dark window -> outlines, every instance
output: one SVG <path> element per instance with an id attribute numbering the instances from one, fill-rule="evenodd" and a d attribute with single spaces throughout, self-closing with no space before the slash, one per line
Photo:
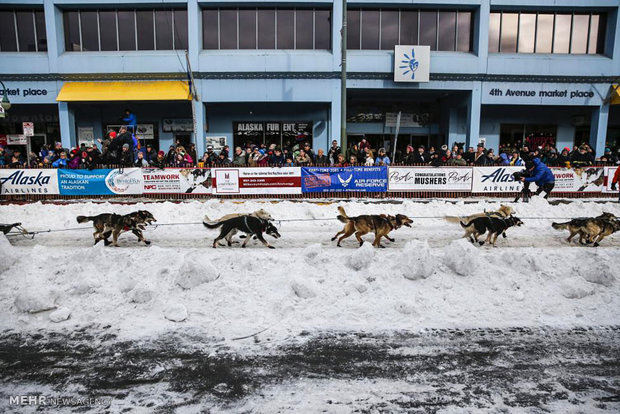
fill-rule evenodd
<path id="1" fill-rule="evenodd" d="M 437 11 L 420 11 L 420 36 L 419 45 L 429 45 L 431 50 L 437 50 Z"/>
<path id="2" fill-rule="evenodd" d="M 15 32 L 14 15 L 13 11 L 0 11 L 0 51 L 6 52 L 9 51 L 17 51 L 17 44 Z"/>
<path id="3" fill-rule="evenodd" d="M 173 10 L 174 16 L 174 49 L 179 50 L 188 50 L 188 27 L 187 10 Z"/>
<path id="4" fill-rule="evenodd" d="M 472 12 L 458 12 L 457 15 L 458 20 L 457 27 L 457 50 L 463 52 L 469 52 L 472 50 L 471 45 L 471 40 Z"/>
<path id="5" fill-rule="evenodd" d="M 239 49 L 256 49 L 256 20 L 257 16 L 255 8 L 250 10 L 239 10 Z"/>
<path id="6" fill-rule="evenodd" d="M 202 14 L 203 16 L 202 22 L 203 26 L 203 49 L 218 49 L 218 35 L 219 31 L 218 24 L 218 10 L 209 10 L 205 9 Z"/>
<path id="7" fill-rule="evenodd" d="M 315 46 L 314 44 L 315 49 L 322 49 L 327 50 L 331 49 L 331 10 L 315 10 Z"/>
<path id="8" fill-rule="evenodd" d="M 76 11 L 72 11 L 63 13 L 64 23 L 65 47 L 65 51 L 80 51 L 81 49 L 80 43 L 79 24 L 79 13 Z"/>
<path id="9" fill-rule="evenodd" d="M 400 45 L 418 45 L 418 11 L 401 11 L 400 30 Z"/>
<path id="10" fill-rule="evenodd" d="M 233 10 L 220 10 L 220 49 L 237 49 L 237 9 Z"/>
<path id="11" fill-rule="evenodd" d="M 295 25 L 296 33 L 296 49 L 313 49 L 313 10 L 301 10 L 297 9 L 296 12 L 296 21 Z"/>
<path id="12" fill-rule="evenodd" d="M 356 50 L 360 49 L 360 10 L 347 10 L 347 49 Z"/>
<path id="13" fill-rule="evenodd" d="M 136 11 L 137 27 L 137 38 L 138 50 L 155 50 L 154 33 L 154 23 L 153 10 L 146 10 L 144 11 Z"/>
<path id="14" fill-rule="evenodd" d="M 445 11 L 441 11 L 439 14 L 439 31 L 438 46 L 438 50 L 445 51 L 452 51 L 456 50 L 456 12 Z"/>
<path id="15" fill-rule="evenodd" d="M 277 9 L 277 28 L 276 26 L 277 33 L 277 49 L 294 49 L 294 11 L 291 9 Z"/>
<path id="16" fill-rule="evenodd" d="M 35 18 L 36 34 L 38 47 L 38 51 L 47 51 L 46 29 L 44 12 L 37 10 L 35 13 Z"/>
<path id="17" fill-rule="evenodd" d="M 97 11 L 80 11 L 80 22 L 82 37 L 82 51 L 99 51 L 99 43 L 98 22 Z"/>
<path id="18" fill-rule="evenodd" d="M 136 50 L 136 28 L 135 15 L 134 11 L 118 11 L 117 18 L 118 18 L 118 22 L 119 50 Z"/>
<path id="19" fill-rule="evenodd" d="M 156 10 L 155 13 L 156 44 L 156 50 L 173 50 L 172 14 L 172 10 Z"/>
<path id="20" fill-rule="evenodd" d="M 275 30 L 275 10 L 271 9 L 262 9 L 258 11 L 258 49 L 276 49 L 275 38 L 276 33 Z"/>
<path id="21" fill-rule="evenodd" d="M 362 10 L 361 19 L 362 41 L 361 49 L 372 50 L 379 50 L 379 26 L 380 22 L 378 10 Z"/>
<path id="22" fill-rule="evenodd" d="M 381 50 L 393 50 L 395 45 L 398 44 L 399 30 L 399 11 L 381 11 Z"/>
<path id="23" fill-rule="evenodd" d="M 118 50 L 117 41 L 117 34 L 116 11 L 99 11 L 99 24 L 101 47 L 101 51 L 114 51 Z M 132 27 L 133 30 L 133 24 Z"/>
<path id="24" fill-rule="evenodd" d="M 34 16 L 32 11 L 18 11 L 14 14 L 16 15 L 19 44 L 19 51 L 23 52 L 28 51 L 36 51 L 35 27 L 34 22 Z"/>

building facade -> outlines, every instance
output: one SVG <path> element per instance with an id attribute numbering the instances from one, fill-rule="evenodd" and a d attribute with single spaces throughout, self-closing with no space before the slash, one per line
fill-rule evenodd
<path id="1" fill-rule="evenodd" d="M 195 143 L 200 154 L 209 143 L 235 145 L 250 141 L 283 144 L 301 139 L 311 141 L 314 148 L 328 148 L 332 140 L 341 141 L 341 25 L 343 10 L 341 1 L 162 1 L 100 1 L 81 3 L 68 0 L 3 0 L 0 6 L 0 76 L 13 107 L 0 120 L 0 135 L 22 134 L 22 121 L 34 122 L 33 148 L 60 139 L 66 148 L 95 140 L 120 124 L 125 109 L 130 109 L 138 119 L 138 137 L 164 151 L 175 142 Z M 349 142 L 365 137 L 374 147 L 387 146 L 463 144 L 473 147 L 482 140 L 489 147 L 553 144 L 559 149 L 587 142 L 601 155 L 606 145 L 620 146 L 620 107 L 612 104 L 619 99 L 612 87 L 620 81 L 620 0 L 435 0 L 371 1 L 348 1 L 346 121 Z M 394 47 L 398 46 L 430 46 L 430 77 L 424 82 L 395 82 L 395 73 L 402 70 Z M 400 112 L 398 129 L 394 117 Z"/>

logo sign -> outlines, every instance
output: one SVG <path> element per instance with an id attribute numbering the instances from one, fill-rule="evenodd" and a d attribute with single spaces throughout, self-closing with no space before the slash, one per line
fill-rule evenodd
<path id="1" fill-rule="evenodd" d="M 513 193 L 522 191 L 523 186 L 521 182 L 515 181 L 512 175 L 515 172 L 524 170 L 524 167 L 477 167 L 473 169 L 473 176 L 472 193 Z"/>
<path id="2" fill-rule="evenodd" d="M 216 169 L 214 177 L 215 181 L 213 185 L 214 189 L 217 194 L 236 194 L 240 193 L 239 186 L 239 169 Z"/>
<path id="3" fill-rule="evenodd" d="M 187 169 L 170 168 L 165 170 L 157 169 L 150 169 L 142 168 L 144 184 L 144 194 L 186 194 L 190 193 L 197 194 L 212 194 L 211 183 L 212 182 L 210 169 L 206 168 L 198 169 L 199 168 Z"/>
<path id="4" fill-rule="evenodd" d="M 302 192 L 383 192 L 387 191 L 388 178 L 387 174 L 388 170 L 384 165 L 379 167 L 306 167 L 302 168 Z"/>
<path id="5" fill-rule="evenodd" d="M 394 61 L 394 82 L 429 82 L 430 68 L 430 46 L 395 46 Z"/>
<path id="6" fill-rule="evenodd" d="M 436 168 L 414 167 L 389 167 L 389 191 L 471 191 L 472 185 L 473 173 L 471 167 L 452 168 L 448 167 Z"/>
<path id="7" fill-rule="evenodd" d="M 34 134 L 34 123 L 32 122 L 24 122 L 22 123 L 23 127 L 23 135 L 28 136 L 33 136 Z"/>
<path id="8" fill-rule="evenodd" d="M 1 194 L 59 194 L 57 171 L 56 169 L 0 169 L 0 184 Z"/>
<path id="9" fill-rule="evenodd" d="M 122 170 L 117 169 L 83 170 L 57 169 L 60 193 L 62 195 L 103 195 L 126 194 L 143 194 L 143 180 L 141 168 L 126 168 Z"/>

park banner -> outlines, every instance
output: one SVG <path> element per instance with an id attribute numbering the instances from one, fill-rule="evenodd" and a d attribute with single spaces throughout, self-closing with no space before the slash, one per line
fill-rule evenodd
<path id="1" fill-rule="evenodd" d="M 58 176 L 57 169 L 0 169 L 0 194 L 5 195 L 35 194 L 48 195 L 46 194 L 59 195 Z"/>
<path id="2" fill-rule="evenodd" d="M 212 194 L 211 183 L 211 170 L 208 168 L 186 168 L 188 169 L 176 168 L 157 169 L 155 168 L 144 168 L 142 171 L 144 186 L 144 194 Z"/>
<path id="3" fill-rule="evenodd" d="M 141 168 L 126 168 L 124 169 L 73 170 L 69 169 L 58 169 L 58 179 L 60 194 L 63 195 L 130 195 L 143 194 L 143 180 Z"/>
<path id="4" fill-rule="evenodd" d="M 567 168 L 552 167 L 551 169 L 554 175 L 555 183 L 554 192 L 578 192 L 599 193 L 603 191 L 604 187 L 605 172 L 603 167 L 590 167 L 569 169 Z"/>
<path id="5" fill-rule="evenodd" d="M 302 192 L 386 192 L 388 187 L 388 168 L 385 166 L 369 167 L 362 166 L 358 167 L 302 167 Z"/>
<path id="6" fill-rule="evenodd" d="M 473 167 L 473 174 L 472 193 L 513 193 L 520 192 L 523 187 L 522 183 L 514 180 L 512 173 L 519 171 L 523 171 L 525 167 L 497 166 L 492 167 Z"/>
<path id="7" fill-rule="evenodd" d="M 266 194 L 269 195 L 286 194 L 301 194 L 301 167 L 267 167 L 245 168 L 226 168 L 212 168 L 212 194 L 222 195 Z"/>
<path id="8" fill-rule="evenodd" d="M 390 166 L 388 171 L 389 175 L 389 191 L 395 192 L 400 191 L 459 191 L 470 192 L 472 188 L 473 171 L 471 167 L 444 167 L 440 168 L 434 167 L 412 167 Z"/>

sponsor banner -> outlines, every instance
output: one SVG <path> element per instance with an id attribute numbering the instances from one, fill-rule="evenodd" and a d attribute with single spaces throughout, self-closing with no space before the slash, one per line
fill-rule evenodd
<path id="1" fill-rule="evenodd" d="M 59 190 L 57 169 L 0 169 L 0 193 L 9 195 L 12 194 L 50 194 L 59 195 Z"/>
<path id="2" fill-rule="evenodd" d="M 207 168 L 198 169 L 200 168 L 185 169 L 175 168 L 161 169 L 143 168 L 142 172 L 144 187 L 144 194 L 186 194 L 190 193 L 197 194 L 211 194 L 211 170 Z"/>
<path id="3" fill-rule="evenodd" d="M 606 193 L 618 193 L 618 188 L 620 188 L 620 184 L 617 184 L 616 189 L 614 192 L 611 188 L 613 178 L 618 167 L 613 166 L 615 167 L 604 167 L 604 170 L 605 184 L 603 188 L 603 192 Z"/>
<path id="4" fill-rule="evenodd" d="M 388 187 L 388 168 L 384 166 L 372 167 L 302 167 L 302 192 L 386 192 Z"/>
<path id="5" fill-rule="evenodd" d="M 266 168 L 216 168 L 212 169 L 213 184 L 212 183 L 213 194 L 227 195 L 242 194 L 301 194 L 301 167 L 292 167 L 270 168 Z"/>
<path id="6" fill-rule="evenodd" d="M 523 187 L 522 183 L 514 180 L 512 174 L 515 172 L 524 170 L 524 167 L 499 166 L 495 167 L 474 167 L 473 172 L 472 193 L 509 193 L 520 192 Z M 534 189 L 536 187 L 531 184 L 530 189 Z"/>
<path id="7" fill-rule="evenodd" d="M 473 174 L 471 167 L 446 167 L 436 168 L 414 167 L 389 167 L 389 191 L 471 191 Z"/>
<path id="8" fill-rule="evenodd" d="M 555 186 L 553 191 L 558 192 L 602 192 L 604 188 L 604 167 L 596 167 L 578 168 L 572 169 L 552 167 L 551 169 L 555 178 Z"/>
<path id="9" fill-rule="evenodd" d="M 143 180 L 141 168 L 126 168 L 122 170 L 118 169 L 82 170 L 58 169 L 58 182 L 61 195 L 134 195 L 143 193 Z"/>

